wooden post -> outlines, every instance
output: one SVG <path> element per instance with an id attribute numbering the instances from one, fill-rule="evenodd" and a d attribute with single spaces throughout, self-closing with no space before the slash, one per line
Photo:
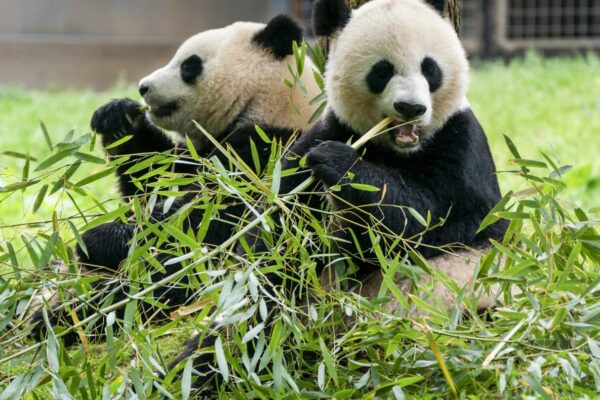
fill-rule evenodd
<path id="1" fill-rule="evenodd" d="M 446 0 L 445 11 L 445 15 L 451 23 L 457 33 L 460 33 L 460 9 L 459 0 Z"/>

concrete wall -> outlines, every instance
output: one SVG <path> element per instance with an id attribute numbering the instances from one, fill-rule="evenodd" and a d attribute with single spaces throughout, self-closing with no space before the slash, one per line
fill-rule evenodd
<path id="1" fill-rule="evenodd" d="M 289 0 L 13 0 L 0 0 L 0 84 L 13 84 L 33 88 L 43 88 L 49 86 L 104 89 L 114 84 L 118 78 L 134 83 L 142 77 L 168 61 L 180 42 L 191 35 L 203 30 L 224 26 L 237 20 L 265 21 L 278 13 L 288 11 Z"/>

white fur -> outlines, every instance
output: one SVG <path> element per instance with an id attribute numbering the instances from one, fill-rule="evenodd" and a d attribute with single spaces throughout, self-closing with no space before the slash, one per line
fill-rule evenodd
<path id="1" fill-rule="evenodd" d="M 387 116 L 402 122 L 402 116 L 395 111 L 393 104 L 398 101 L 417 102 L 427 106 L 427 111 L 418 124 L 420 128 L 422 141 L 433 135 L 464 104 L 468 82 L 468 63 L 464 50 L 452 26 L 429 6 L 419 0 L 373 0 L 353 12 L 349 22 L 333 39 L 326 74 L 326 84 L 331 108 L 343 122 L 362 134 L 366 132 Z M 368 89 L 366 78 L 373 65 L 384 58 L 396 67 L 396 74 L 381 94 L 374 94 Z M 430 94 L 428 84 L 421 72 L 421 63 L 427 55 L 435 60 L 443 71 L 443 85 L 434 93 Z M 395 149 L 389 135 L 382 135 L 379 140 L 388 140 Z M 396 148 L 400 153 L 408 150 Z M 418 146 L 410 150 L 418 150 Z"/>
<path id="2" fill-rule="evenodd" d="M 282 60 L 275 59 L 268 51 L 260 48 L 252 40 L 253 36 L 264 28 L 264 24 L 245 22 L 237 22 L 229 26 L 200 33 L 185 41 L 168 64 L 141 80 L 140 84 L 148 85 L 150 89 L 144 100 L 150 107 L 158 107 L 177 100 L 180 107 L 175 113 L 165 118 L 159 118 L 149 112 L 150 119 L 157 125 L 183 136 L 187 135 L 200 147 L 204 138 L 191 121 L 196 121 L 214 135 L 220 134 L 244 111 L 245 120 L 261 125 L 306 130 L 310 118 L 316 107 L 308 105 L 309 100 L 320 93 L 312 75 L 313 63 L 307 58 L 301 81 L 309 93 L 305 96 L 299 88 L 290 89 L 283 84 L 284 79 L 292 80 L 287 65 L 296 65 L 292 55 Z M 186 84 L 180 77 L 181 62 L 195 54 L 203 60 L 203 71 L 195 84 Z"/>

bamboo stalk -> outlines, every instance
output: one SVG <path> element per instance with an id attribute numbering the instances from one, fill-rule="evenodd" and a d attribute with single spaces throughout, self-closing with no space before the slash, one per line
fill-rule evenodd
<path id="1" fill-rule="evenodd" d="M 295 188 L 288 194 L 282 197 L 278 203 L 270 207 L 262 213 L 260 218 L 255 219 L 220 245 L 207 253 L 194 262 L 189 265 L 151 285 L 138 293 L 118 302 L 105 307 L 70 327 L 56 336 L 61 337 L 80 328 L 101 315 L 109 313 L 125 306 L 133 300 L 141 300 L 146 295 L 157 289 L 181 278 L 196 266 L 206 262 L 218 255 L 223 251 L 231 246 L 244 236 L 249 233 L 264 221 L 266 217 L 281 209 L 280 205 L 292 199 L 297 193 L 307 189 L 310 185 L 314 183 L 315 179 L 311 176 Z M 388 125 L 393 121 L 389 118 L 386 118 L 352 144 L 352 149 L 357 150 L 374 137 Z M 47 339 L 25 348 L 20 351 L 0 359 L 0 364 L 10 361 L 38 349 L 47 342 Z M 200 129 L 205 135 L 210 136 L 208 132 L 198 125 Z"/>

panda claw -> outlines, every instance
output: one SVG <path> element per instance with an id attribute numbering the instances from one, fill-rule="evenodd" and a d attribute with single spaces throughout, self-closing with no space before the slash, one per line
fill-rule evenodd
<path id="1" fill-rule="evenodd" d="M 113 100 L 97 109 L 94 113 L 90 124 L 93 131 L 101 135 L 114 138 L 122 137 L 124 132 L 135 133 L 135 130 L 140 123 L 144 115 L 140 110 L 141 105 L 130 99 L 120 99 L 118 100 Z"/>

